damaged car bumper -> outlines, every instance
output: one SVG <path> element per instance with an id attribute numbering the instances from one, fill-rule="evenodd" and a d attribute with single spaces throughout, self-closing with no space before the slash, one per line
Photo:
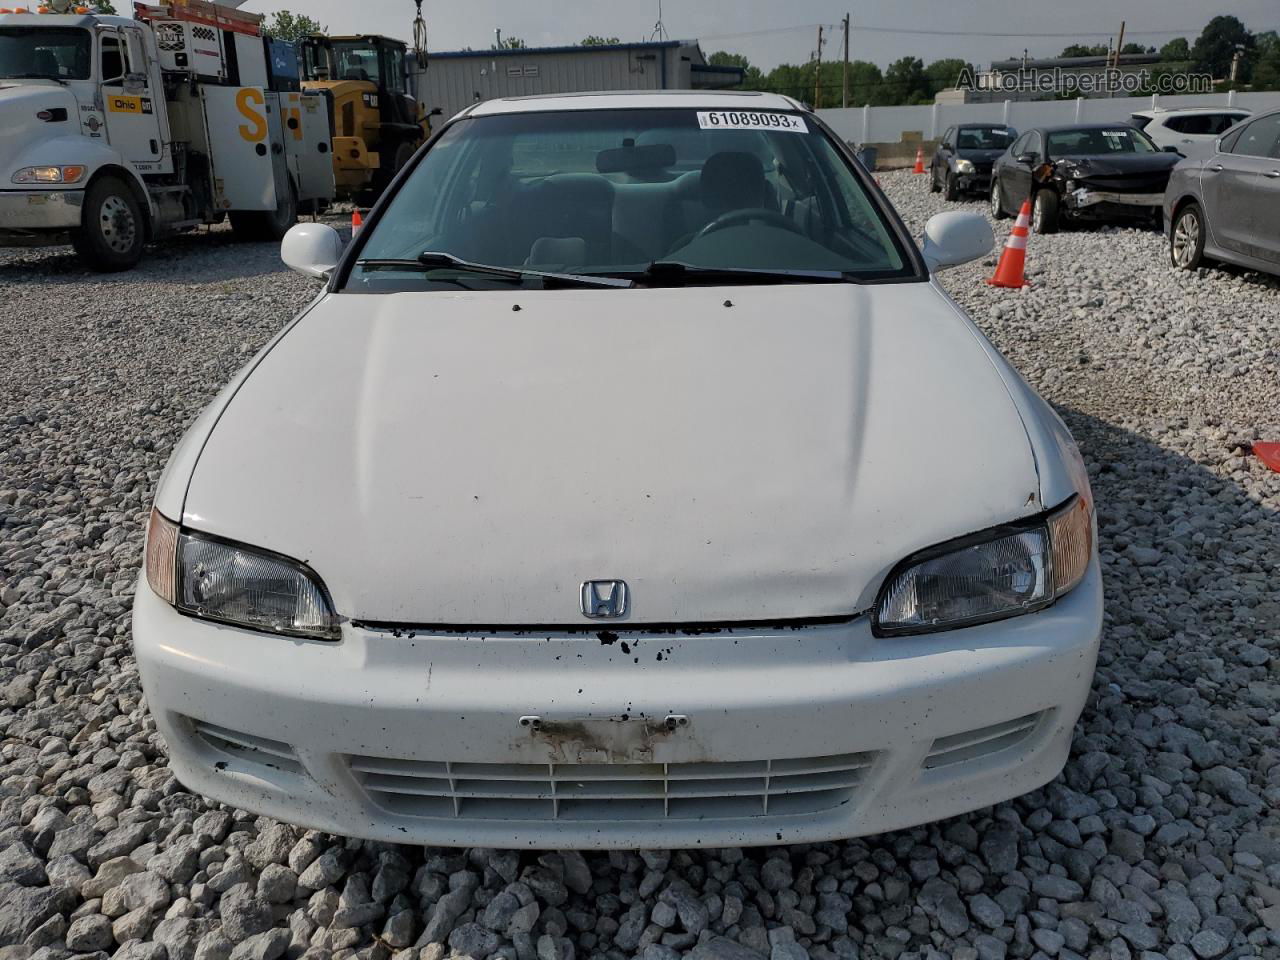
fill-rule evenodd
<path id="1" fill-rule="evenodd" d="M 337 644 L 275 637 L 183 616 L 140 584 L 135 604 L 133 633 L 139 670 L 175 775 L 186 786 L 217 801 L 329 832 L 397 843 L 546 848 L 639 848 L 808 842 L 877 833 L 956 815 L 1036 789 L 1057 775 L 1067 759 L 1073 728 L 1090 689 L 1101 627 L 1101 587 L 1096 554 L 1080 586 L 1043 611 L 994 623 L 920 636 L 879 639 L 865 615 L 841 622 L 720 629 L 483 633 L 345 623 Z"/>
<path id="2" fill-rule="evenodd" d="M 1164 200 L 1164 193 L 1137 193 L 1099 190 L 1086 187 L 1080 187 L 1066 193 L 1065 198 L 1067 207 L 1072 210 L 1083 211 L 1102 205 L 1135 208 L 1134 212 L 1146 214 L 1162 207 Z"/>

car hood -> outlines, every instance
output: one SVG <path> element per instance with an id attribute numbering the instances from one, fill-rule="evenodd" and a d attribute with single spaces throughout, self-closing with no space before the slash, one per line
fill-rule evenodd
<path id="1" fill-rule="evenodd" d="M 1184 158 L 1176 154 L 1163 152 L 1154 154 L 1145 154 L 1067 157 L 1057 161 L 1058 166 L 1074 173 L 1077 179 L 1101 178 L 1118 179 L 1128 177 L 1144 177 L 1159 174 L 1166 174 Z"/>
<path id="2" fill-rule="evenodd" d="M 719 288 L 328 295 L 261 359 L 214 426 L 190 480 L 182 519 L 193 528 L 275 550 L 307 562 L 327 583 L 339 614 L 358 620 L 408 624 L 587 625 L 578 607 L 583 580 L 620 579 L 630 585 L 629 623 L 697 623 L 841 616 L 867 609 L 888 569 L 916 549 L 1038 511 L 1037 472 L 1023 424 L 974 327 L 928 282 L 883 285 L 821 284 Z"/>

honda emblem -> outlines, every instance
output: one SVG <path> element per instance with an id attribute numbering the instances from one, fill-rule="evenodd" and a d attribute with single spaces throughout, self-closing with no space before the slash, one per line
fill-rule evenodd
<path id="1" fill-rule="evenodd" d="M 624 580 L 595 580 L 584 582 L 581 587 L 581 612 L 586 616 L 593 619 L 616 619 L 624 616 L 628 606 L 628 587 Z"/>

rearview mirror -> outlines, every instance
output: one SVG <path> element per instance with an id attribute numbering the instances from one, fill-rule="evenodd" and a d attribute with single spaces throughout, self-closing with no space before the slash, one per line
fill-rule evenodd
<path id="1" fill-rule="evenodd" d="M 991 226 L 985 217 L 974 213 L 953 211 L 936 214 L 926 224 L 923 237 L 923 255 L 931 273 L 978 259 L 988 254 L 994 245 L 995 239 Z"/>
<path id="2" fill-rule="evenodd" d="M 340 235 L 329 225 L 317 223 L 299 223 L 289 229 L 282 240 L 281 257 L 284 263 L 296 272 L 312 278 L 326 279 L 340 258 L 343 244 Z"/>

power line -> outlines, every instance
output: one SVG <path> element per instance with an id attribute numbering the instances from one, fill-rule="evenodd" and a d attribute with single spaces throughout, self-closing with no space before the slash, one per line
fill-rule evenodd
<path id="1" fill-rule="evenodd" d="M 745 37 L 762 36 L 782 33 L 805 32 L 810 32 L 820 26 L 825 27 L 834 27 L 829 24 L 820 24 L 814 23 L 775 28 L 771 28 L 734 33 L 712 34 L 698 34 L 700 40 L 711 39 L 732 39 Z"/>
<path id="2" fill-rule="evenodd" d="M 1012 33 L 1008 32 L 934 30 L 915 28 L 902 28 L 874 27 L 858 25 L 856 29 L 862 32 L 869 32 L 903 34 L 997 38 L 1111 38 L 1115 33 L 1089 32 Z M 1173 30 L 1138 30 L 1130 31 L 1131 35 L 1153 36 L 1198 34 L 1203 29 L 1198 27 L 1193 29 Z"/>
<path id="3" fill-rule="evenodd" d="M 1114 32 L 1008 32 L 943 30 L 916 28 L 852 25 L 853 29 L 863 32 L 916 35 L 974 37 L 983 38 L 1023 38 L 1027 39 L 1046 38 L 1093 38 L 1106 39 L 1114 36 Z M 699 38 L 705 40 L 731 39 L 797 32 L 811 32 L 820 26 L 834 31 L 838 24 L 821 24 L 816 22 L 784 27 L 769 28 L 733 33 L 711 34 L 699 34 Z M 1129 35 L 1156 36 L 1198 35 L 1203 27 L 1163 30 L 1129 30 Z"/>

